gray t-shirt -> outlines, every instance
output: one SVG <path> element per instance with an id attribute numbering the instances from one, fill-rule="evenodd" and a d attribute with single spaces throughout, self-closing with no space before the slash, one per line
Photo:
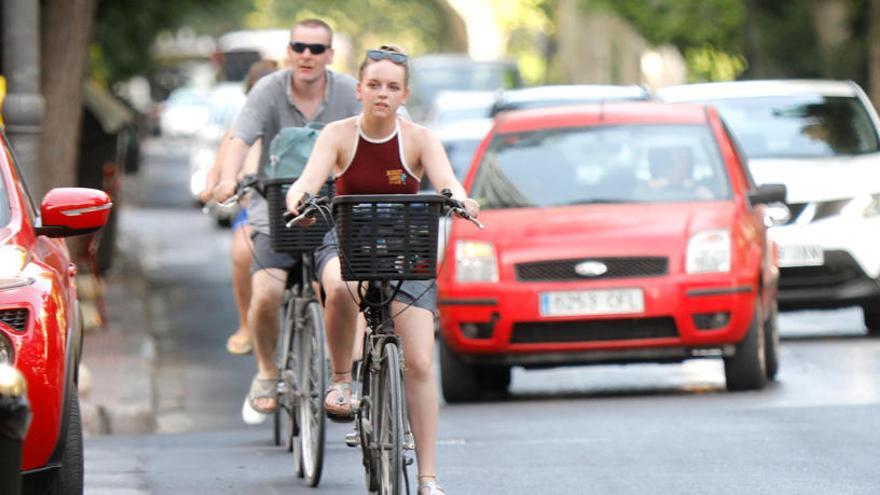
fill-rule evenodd
<path id="1" fill-rule="evenodd" d="M 233 134 L 251 145 L 258 139 L 262 138 L 262 147 L 258 175 L 264 177 L 268 159 L 270 144 L 281 128 L 295 126 L 301 127 L 311 122 L 326 124 L 356 115 L 361 112 L 361 104 L 356 98 L 355 92 L 356 80 L 347 75 L 327 70 L 327 86 L 323 102 L 316 111 L 312 120 L 307 120 L 294 102 L 290 81 L 292 69 L 287 68 L 277 71 L 260 79 L 251 90 L 244 105 L 233 126 Z M 269 235 L 268 206 L 264 198 L 258 194 L 252 194 L 248 207 L 248 221 L 254 230 Z"/>

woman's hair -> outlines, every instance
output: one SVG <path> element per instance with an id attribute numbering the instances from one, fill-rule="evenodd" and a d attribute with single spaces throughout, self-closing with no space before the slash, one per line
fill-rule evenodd
<path id="1" fill-rule="evenodd" d="M 377 50 L 386 52 L 397 53 L 407 55 L 403 48 L 395 44 L 381 45 Z M 358 71 L 359 80 L 362 80 L 366 67 L 371 64 L 378 61 L 371 59 L 366 53 Z M 404 86 L 408 86 L 409 72 L 408 62 L 404 61 L 403 63 L 395 63 L 404 68 Z"/>
<path id="2" fill-rule="evenodd" d="M 274 60 L 264 59 L 252 64 L 249 69 L 245 81 L 245 94 L 249 93 L 252 88 L 257 81 L 264 76 L 270 74 L 276 70 L 277 70 L 277 64 Z"/>

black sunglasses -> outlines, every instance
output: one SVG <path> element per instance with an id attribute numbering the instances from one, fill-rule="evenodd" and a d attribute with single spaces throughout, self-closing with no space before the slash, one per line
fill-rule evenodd
<path id="1" fill-rule="evenodd" d="M 384 59 L 387 59 L 396 64 L 406 64 L 408 59 L 407 54 L 379 49 L 372 49 L 367 51 L 367 57 L 374 61 L 380 61 Z"/>
<path id="2" fill-rule="evenodd" d="M 307 48 L 312 54 L 317 55 L 323 54 L 326 50 L 330 48 L 330 45 L 319 44 L 317 43 L 311 44 L 299 42 L 290 42 L 290 46 L 293 51 L 297 53 L 304 53 Z"/>

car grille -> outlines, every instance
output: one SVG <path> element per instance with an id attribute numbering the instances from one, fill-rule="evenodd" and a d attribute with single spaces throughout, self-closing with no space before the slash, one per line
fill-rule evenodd
<path id="1" fill-rule="evenodd" d="M 516 265 L 516 271 L 517 279 L 521 281 L 560 281 L 571 280 L 623 278 L 657 276 L 665 275 L 668 270 L 668 259 L 661 257 L 630 257 L 626 258 L 600 258 L 557 260 L 525 263 Z M 603 263 L 608 269 L 603 275 L 585 277 L 575 273 L 575 265 L 586 261 L 594 261 Z"/>
<path id="2" fill-rule="evenodd" d="M 588 342 L 603 341 L 664 338 L 678 337 L 677 328 L 672 317 L 659 317 L 657 318 L 635 318 L 596 320 L 562 321 L 558 322 L 527 322 L 514 324 L 510 341 L 515 344 Z"/>
<path id="3" fill-rule="evenodd" d="M 788 267 L 780 267 L 780 274 L 779 285 L 780 289 L 793 288 L 818 288 L 833 287 L 854 280 L 867 277 L 848 252 L 831 250 L 824 252 L 825 264 L 818 266 Z"/>
<path id="4" fill-rule="evenodd" d="M 20 308 L 16 309 L 6 309 L 0 310 L 0 321 L 17 331 L 23 331 L 26 329 L 28 320 L 29 312 L 27 309 Z"/>

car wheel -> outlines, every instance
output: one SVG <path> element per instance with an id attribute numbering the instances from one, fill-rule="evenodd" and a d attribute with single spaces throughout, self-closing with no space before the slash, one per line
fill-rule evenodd
<path id="1" fill-rule="evenodd" d="M 441 375 L 441 387 L 444 398 L 448 403 L 459 403 L 477 401 L 480 397 L 480 382 L 476 367 L 466 364 L 450 348 L 442 337 L 439 340 L 440 350 L 439 354 Z"/>
<path id="2" fill-rule="evenodd" d="M 732 391 L 755 390 L 763 388 L 767 380 L 767 372 L 765 350 L 764 327 L 758 304 L 756 303 L 754 314 L 748 331 L 745 337 L 736 347 L 735 355 L 724 359 L 725 376 L 727 388 Z"/>
<path id="3" fill-rule="evenodd" d="M 80 412 L 77 393 L 75 389 L 72 394 L 68 412 L 68 425 L 61 458 L 61 467 L 56 478 L 54 489 L 51 493 L 62 495 L 81 495 L 83 491 L 83 444 Z"/>
<path id="4" fill-rule="evenodd" d="M 864 323 L 867 328 L 869 335 L 876 336 L 880 336 L 880 309 L 878 309 L 876 305 L 880 305 L 880 301 L 876 301 L 874 306 L 870 307 L 866 306 L 863 307 L 863 313 Z"/>
<path id="5" fill-rule="evenodd" d="M 778 372 L 779 366 L 779 356 L 780 340 L 777 322 L 778 316 L 777 303 L 774 301 L 764 324 L 765 352 L 766 375 L 768 380 L 774 380 Z"/>

